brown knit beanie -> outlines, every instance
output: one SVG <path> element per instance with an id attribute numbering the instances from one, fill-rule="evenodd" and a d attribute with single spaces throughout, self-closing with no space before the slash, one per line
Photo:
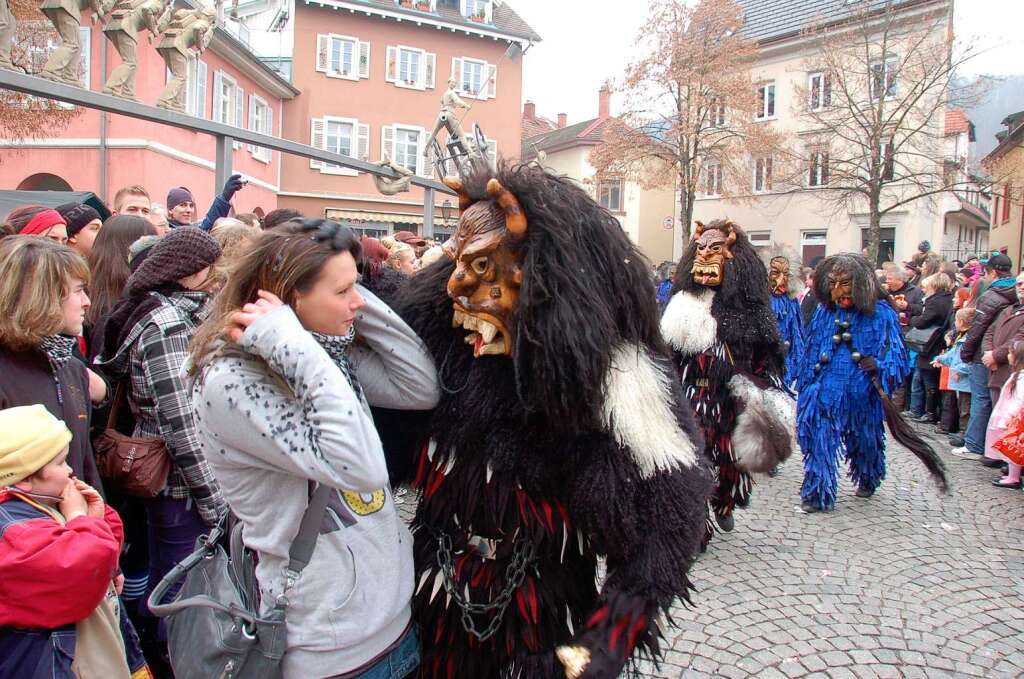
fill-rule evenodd
<path id="1" fill-rule="evenodd" d="M 128 297 L 169 284 L 196 273 L 213 264 L 222 254 L 221 247 L 212 236 L 198 228 L 189 226 L 184 226 L 173 229 L 151 248 L 146 258 L 128 279 L 124 294 Z"/>

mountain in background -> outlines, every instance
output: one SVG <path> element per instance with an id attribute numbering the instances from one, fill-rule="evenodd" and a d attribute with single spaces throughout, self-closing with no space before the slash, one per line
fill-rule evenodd
<path id="1" fill-rule="evenodd" d="M 966 110 L 968 117 L 974 123 L 976 130 L 976 141 L 971 157 L 971 161 L 979 161 L 997 146 L 995 134 L 1004 129 L 1000 122 L 1009 114 L 1024 110 L 1024 74 L 994 79 L 984 99 L 977 105 Z"/>

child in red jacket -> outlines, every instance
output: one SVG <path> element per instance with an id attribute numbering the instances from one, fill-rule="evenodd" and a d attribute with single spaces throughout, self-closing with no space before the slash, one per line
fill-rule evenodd
<path id="1" fill-rule="evenodd" d="M 122 523 L 115 511 L 105 505 L 97 490 L 72 477 L 66 461 L 71 432 L 41 404 L 0 410 L 0 676 L 33 679 L 128 679 L 129 672 L 119 627 L 116 595 L 112 584 L 123 539 Z"/>

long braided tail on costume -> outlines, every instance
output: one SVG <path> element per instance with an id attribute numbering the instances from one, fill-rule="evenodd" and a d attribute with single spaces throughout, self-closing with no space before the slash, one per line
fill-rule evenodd
<path id="1" fill-rule="evenodd" d="M 932 447 L 912 428 L 900 414 L 898 408 L 886 394 L 876 373 L 871 373 L 871 379 L 881 401 L 886 422 L 890 432 L 896 441 L 911 451 L 924 464 L 942 492 L 948 492 L 949 488 L 945 465 Z"/>

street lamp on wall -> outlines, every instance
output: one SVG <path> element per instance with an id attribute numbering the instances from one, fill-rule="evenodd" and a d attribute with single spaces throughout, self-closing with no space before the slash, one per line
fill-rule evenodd
<path id="1" fill-rule="evenodd" d="M 444 228 L 448 228 L 453 206 L 450 200 L 447 199 L 442 202 L 441 208 L 441 214 L 444 226 Z"/>

